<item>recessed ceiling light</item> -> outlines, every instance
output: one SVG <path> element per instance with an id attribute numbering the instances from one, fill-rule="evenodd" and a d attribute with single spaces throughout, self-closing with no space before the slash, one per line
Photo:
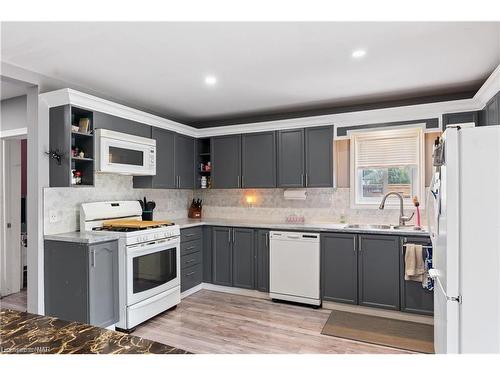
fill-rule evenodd
<path id="1" fill-rule="evenodd" d="M 205 77 L 204 81 L 206 85 L 211 86 L 215 85 L 217 83 L 217 79 L 216 77 L 212 75 L 209 75 Z"/>
<path id="2" fill-rule="evenodd" d="M 355 58 L 360 58 L 365 56 L 366 54 L 366 50 L 362 49 L 358 49 L 352 52 L 352 57 Z"/>

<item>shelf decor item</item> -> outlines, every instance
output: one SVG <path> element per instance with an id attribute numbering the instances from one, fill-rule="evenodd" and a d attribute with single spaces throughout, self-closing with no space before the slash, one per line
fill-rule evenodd
<path id="1" fill-rule="evenodd" d="M 79 121 L 79 132 L 87 134 L 88 132 L 89 134 L 90 124 L 90 120 L 89 118 L 82 117 Z"/>

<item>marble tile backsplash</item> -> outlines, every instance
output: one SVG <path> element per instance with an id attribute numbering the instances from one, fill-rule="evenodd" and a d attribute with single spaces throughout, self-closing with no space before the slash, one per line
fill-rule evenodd
<path id="1" fill-rule="evenodd" d="M 306 200 L 286 200 L 282 189 L 204 190 L 195 191 L 194 197 L 203 199 L 203 218 L 234 218 L 257 219 L 282 222 L 290 215 L 304 216 L 306 222 L 324 222 L 339 223 L 342 214 L 349 223 L 370 224 L 378 223 L 383 224 L 398 224 L 399 209 L 351 209 L 350 204 L 350 188 L 315 188 L 306 190 Z M 247 196 L 252 196 L 256 203 L 248 204 L 246 200 Z M 411 214 L 411 209 L 405 209 L 406 214 Z M 422 211 L 422 221 L 426 216 Z"/>
<path id="2" fill-rule="evenodd" d="M 339 223 L 342 214 L 349 223 L 374 223 L 397 224 L 399 213 L 398 209 L 350 209 L 350 188 L 321 188 L 307 189 L 307 200 L 284 200 L 283 189 L 247 189 L 195 190 L 155 189 L 133 189 L 132 177 L 108 174 L 96 174 L 94 187 L 68 188 L 44 188 L 44 234 L 54 234 L 79 230 L 79 208 L 81 203 L 112 200 L 136 200 L 145 197 L 156 202 L 155 217 L 161 219 L 174 219 L 186 218 L 190 202 L 194 198 L 203 198 L 203 217 L 208 218 L 245 219 L 284 222 L 289 215 L 305 216 L 305 222 L 324 222 Z M 50 223 L 49 214 L 55 210 L 59 219 L 56 223 Z M 250 195 L 255 199 L 254 203 L 248 204 L 245 198 Z M 410 209 L 405 209 L 406 214 L 411 214 Z M 425 215 L 422 211 L 422 220 L 425 221 Z"/>
<path id="3" fill-rule="evenodd" d="M 44 234 L 55 234 L 79 230 L 79 209 L 81 203 L 114 200 L 138 200 L 146 196 L 148 200 L 156 201 L 155 217 L 162 218 L 178 219 L 187 217 L 188 207 L 193 197 L 193 190 L 183 190 L 133 189 L 132 177 L 112 174 L 95 174 L 95 187 L 61 188 L 44 188 Z M 59 219 L 56 223 L 50 223 L 49 215 L 52 210 L 56 211 Z"/>

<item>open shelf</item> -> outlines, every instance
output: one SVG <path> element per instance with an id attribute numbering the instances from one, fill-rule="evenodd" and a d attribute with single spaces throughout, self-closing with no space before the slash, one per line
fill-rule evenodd
<path id="1" fill-rule="evenodd" d="M 58 152 L 63 155 L 61 162 L 59 163 L 53 159 L 50 160 L 50 187 L 73 187 L 94 186 L 94 141 L 93 112 L 86 109 L 69 105 L 64 105 L 50 108 L 49 115 L 50 122 L 49 127 L 49 133 L 50 151 Z M 72 184 L 73 171 L 78 171 L 81 173 L 82 183 L 77 185 Z M 87 119 L 81 123 L 88 123 L 85 133 L 74 129 L 73 126 L 79 126 L 81 119 Z M 83 157 L 78 156 L 83 150 Z"/>

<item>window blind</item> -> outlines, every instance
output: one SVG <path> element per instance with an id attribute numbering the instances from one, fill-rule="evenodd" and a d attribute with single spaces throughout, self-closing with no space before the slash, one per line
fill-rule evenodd
<path id="1" fill-rule="evenodd" d="M 420 142 L 422 135 L 422 130 L 419 128 L 407 129 L 384 131 L 376 131 L 361 133 L 355 133 L 352 135 L 355 147 L 355 164 L 356 168 L 363 167 L 389 167 L 411 165 L 418 165 L 420 157 Z"/>

